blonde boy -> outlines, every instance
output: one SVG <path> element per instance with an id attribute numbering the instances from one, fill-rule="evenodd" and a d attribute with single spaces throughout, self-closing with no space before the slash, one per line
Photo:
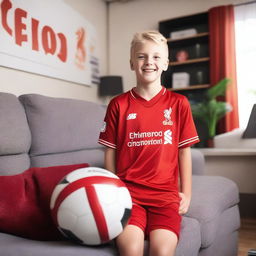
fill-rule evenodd
<path id="1" fill-rule="evenodd" d="M 117 245 L 121 256 L 143 256 L 144 240 L 147 236 L 150 242 L 149 251 L 150 256 L 169 256 L 174 255 L 179 236 L 181 218 L 180 214 L 187 213 L 191 198 L 191 161 L 190 146 L 199 141 L 193 121 L 188 100 L 183 96 L 169 91 L 161 85 L 161 74 L 168 69 L 168 49 L 167 40 L 158 31 L 148 31 L 135 34 L 131 44 L 131 52 L 130 65 L 136 76 L 137 83 L 133 89 L 113 99 L 109 104 L 104 122 L 104 128 L 100 134 L 99 143 L 106 145 L 105 158 L 105 167 L 119 176 L 126 184 L 131 194 L 133 201 L 132 215 L 127 226 L 117 239 Z M 180 176 L 180 190 L 177 182 Z"/>

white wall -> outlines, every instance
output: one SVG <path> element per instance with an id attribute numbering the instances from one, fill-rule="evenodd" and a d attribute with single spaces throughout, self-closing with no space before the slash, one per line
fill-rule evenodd
<path id="1" fill-rule="evenodd" d="M 241 155 L 232 155 L 232 151 L 229 156 L 227 151 L 224 155 L 209 155 L 205 157 L 206 163 L 205 174 L 211 176 L 222 176 L 230 179 L 234 181 L 237 185 L 240 193 L 251 194 L 256 194 L 256 172 L 251 170 L 255 170 L 256 160 L 255 154 L 248 153 L 248 155 L 241 153 Z"/>
<path id="2" fill-rule="evenodd" d="M 163 20 L 197 13 L 206 11 L 215 6 L 248 2 L 247 0 L 134 0 L 124 3 L 112 3 L 110 6 L 110 65 L 109 69 L 111 75 L 120 75 L 123 77 L 125 90 L 128 90 L 135 85 L 135 77 L 129 66 L 129 58 L 130 42 L 135 32 L 151 29 L 158 29 L 158 22 Z"/>
<path id="3" fill-rule="evenodd" d="M 98 98 L 97 91 L 97 86 L 88 87 L 81 85 L 69 82 L 51 78 L 3 67 L 0 67 L 0 91 L 12 93 L 16 95 L 19 95 L 27 93 L 36 93 L 56 97 L 62 97 L 82 99 L 98 102 L 102 101 Z M 106 75 L 106 36 L 106 4 L 101 0 L 62 0 L 78 12 L 89 22 L 95 27 L 99 41 L 99 47 L 100 71 L 101 75 Z"/>
<path id="4" fill-rule="evenodd" d="M 150 29 L 157 29 L 159 21 L 163 20 L 205 11 L 214 6 L 236 3 L 246 2 L 248 0 L 135 0 L 122 3 L 115 2 L 110 4 L 109 52 L 109 75 L 120 75 L 123 77 L 125 90 L 129 89 L 135 85 L 134 73 L 130 71 L 129 62 L 129 54 L 130 42 L 134 33 L 138 31 Z M 98 102 L 103 102 L 97 95 L 97 86 L 89 87 L 60 80 L 3 67 L 0 67 L 0 91 L 5 92 L 9 92 L 18 95 L 26 93 L 37 93 L 57 97 L 64 97 L 82 99 Z M 89 21 L 96 29 L 98 35 L 100 51 L 100 75 L 107 75 L 107 26 L 106 22 L 107 18 L 107 12 L 106 5 L 103 0 L 61 0 L 73 8 Z"/>

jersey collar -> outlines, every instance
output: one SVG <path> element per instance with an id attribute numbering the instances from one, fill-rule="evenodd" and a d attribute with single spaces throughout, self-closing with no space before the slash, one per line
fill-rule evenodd
<path id="1" fill-rule="evenodd" d="M 163 95 L 165 95 L 166 91 L 166 88 L 162 86 L 162 87 L 161 91 L 150 100 L 149 101 L 145 99 L 135 92 L 135 88 L 131 89 L 130 92 L 131 97 L 135 100 L 139 102 L 144 105 L 144 106 L 149 107 L 153 105 L 160 100 Z"/>

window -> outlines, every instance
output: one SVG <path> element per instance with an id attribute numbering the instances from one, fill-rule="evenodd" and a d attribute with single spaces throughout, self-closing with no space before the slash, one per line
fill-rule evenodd
<path id="1" fill-rule="evenodd" d="M 239 119 L 240 124 L 240 128 L 246 128 L 249 118 L 253 104 L 256 104 L 256 68 L 255 70 L 256 62 L 256 2 L 242 5 L 235 6 L 235 25 L 236 47 L 237 74 L 238 97 Z"/>

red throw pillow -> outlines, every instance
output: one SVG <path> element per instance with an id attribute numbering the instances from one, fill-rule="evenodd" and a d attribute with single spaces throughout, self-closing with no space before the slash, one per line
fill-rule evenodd
<path id="1" fill-rule="evenodd" d="M 55 187 L 62 178 L 73 170 L 90 166 L 87 164 L 78 164 L 74 165 L 70 165 L 39 168 L 37 167 L 31 168 L 18 175 L 6 176 L 0 176 L 0 231 L 2 232 L 9 233 L 27 238 L 38 240 L 63 240 L 63 237 L 55 226 L 51 217 L 50 202 L 51 195 Z"/>

